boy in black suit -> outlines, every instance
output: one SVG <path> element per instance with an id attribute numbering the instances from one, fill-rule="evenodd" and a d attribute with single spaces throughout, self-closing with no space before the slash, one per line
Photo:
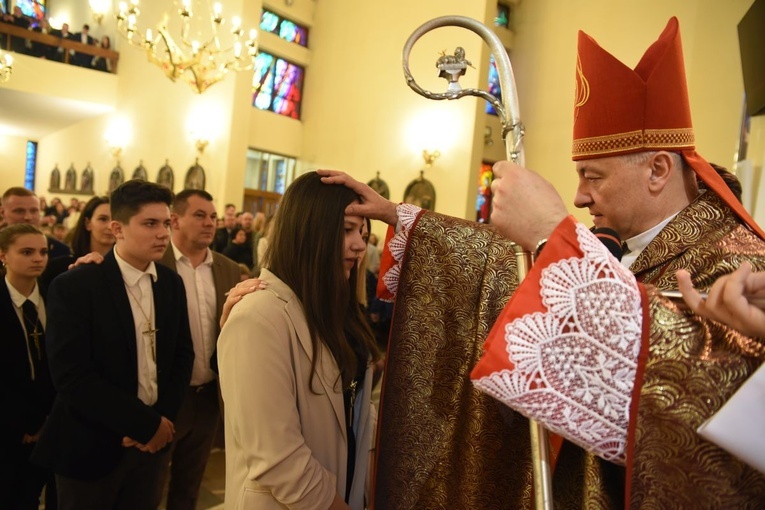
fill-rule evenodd
<path id="1" fill-rule="evenodd" d="M 112 230 L 117 241 L 114 249 L 106 255 L 103 264 L 87 264 L 62 274 L 53 281 L 48 292 L 48 328 L 46 338 L 51 373 L 58 395 L 33 455 L 33 461 L 55 470 L 61 510 L 121 508 L 134 510 L 156 508 L 152 501 L 167 445 L 174 437 L 173 423 L 189 384 L 194 355 L 191 340 L 184 287 L 180 278 L 172 271 L 155 263 L 164 253 L 169 241 L 171 192 L 165 187 L 139 180 L 131 180 L 117 188 L 111 195 Z"/>

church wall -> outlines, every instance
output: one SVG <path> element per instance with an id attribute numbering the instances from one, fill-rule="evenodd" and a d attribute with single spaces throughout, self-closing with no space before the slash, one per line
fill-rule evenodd
<path id="1" fill-rule="evenodd" d="M 657 0 L 612 2 L 608 0 L 577 0 L 566 2 L 551 0 L 521 1 L 515 19 L 514 62 L 526 132 L 527 165 L 554 182 L 572 211 L 584 222 L 591 223 L 586 211 L 575 210 L 572 205 L 576 187 L 576 176 L 571 158 L 571 148 L 577 31 L 583 30 L 630 67 L 634 67 L 649 45 L 657 38 L 671 16 L 678 16 L 682 35 L 691 106 L 698 151 L 709 160 L 732 169 L 739 134 L 743 94 L 736 26 L 753 0 L 733 0 L 723 3 L 710 0 Z"/>

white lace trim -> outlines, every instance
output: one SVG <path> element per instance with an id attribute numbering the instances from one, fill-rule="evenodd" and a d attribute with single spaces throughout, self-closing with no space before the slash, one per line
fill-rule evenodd
<path id="1" fill-rule="evenodd" d="M 528 314 L 505 325 L 506 352 L 515 369 L 496 372 L 474 381 L 477 387 L 525 415 L 542 423 L 545 427 L 609 461 L 623 464 L 625 460 L 631 396 L 634 384 L 641 339 L 642 315 L 640 293 L 634 276 L 613 257 L 598 239 L 581 224 L 576 224 L 576 234 L 584 257 L 561 260 L 545 268 L 541 276 L 541 299 L 548 312 Z"/>
<path id="2" fill-rule="evenodd" d="M 401 265 L 406 249 L 409 233 L 418 215 L 422 209 L 420 207 L 410 204 L 401 204 L 397 206 L 396 210 L 401 228 L 389 242 L 388 247 L 395 261 L 394 265 L 382 276 L 383 281 L 390 294 L 396 296 L 401 269 Z"/>

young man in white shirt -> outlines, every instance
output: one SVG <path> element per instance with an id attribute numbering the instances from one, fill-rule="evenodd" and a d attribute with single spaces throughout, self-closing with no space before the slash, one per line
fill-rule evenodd
<path id="1" fill-rule="evenodd" d="M 183 283 L 176 274 L 155 262 L 160 259 L 169 243 L 170 206 L 172 195 L 167 188 L 140 180 L 131 180 L 117 188 L 111 195 L 112 229 L 117 243 L 101 264 L 87 264 L 60 275 L 50 286 L 48 296 L 48 328 L 46 337 L 51 373 L 58 395 L 33 455 L 33 461 L 53 469 L 56 474 L 60 509 L 92 510 L 107 508 L 132 509 L 155 508 L 154 493 L 168 448 L 175 435 L 174 421 L 186 394 L 194 358 Z"/>

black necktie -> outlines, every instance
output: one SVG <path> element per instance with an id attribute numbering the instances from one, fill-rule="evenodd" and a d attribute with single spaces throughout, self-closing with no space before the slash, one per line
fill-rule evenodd
<path id="1" fill-rule="evenodd" d="M 22 305 L 22 313 L 27 334 L 28 345 L 35 365 L 41 360 L 42 344 L 44 340 L 44 331 L 38 316 L 37 308 L 33 302 L 26 299 Z"/>

